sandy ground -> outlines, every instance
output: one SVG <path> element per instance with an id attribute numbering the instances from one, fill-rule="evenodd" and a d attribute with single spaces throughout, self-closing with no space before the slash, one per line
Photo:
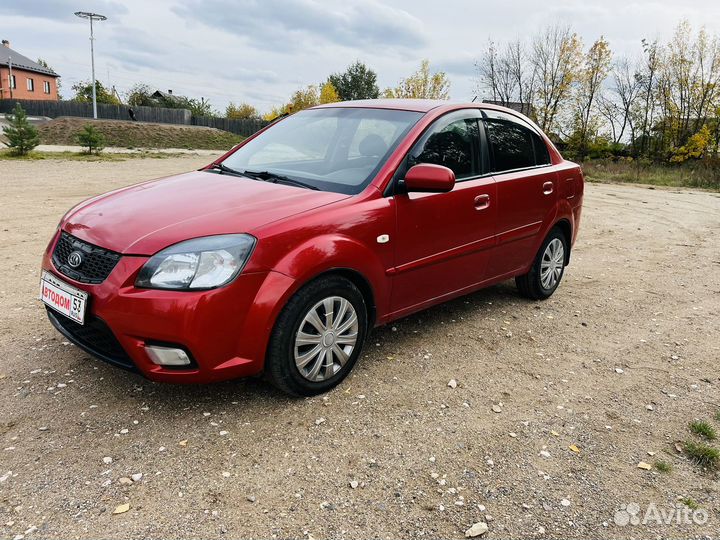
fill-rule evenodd
<path id="1" fill-rule="evenodd" d="M 297 538 L 460 538 L 475 521 L 488 523 L 487 538 L 529 537 L 578 538 L 717 537 L 720 526 L 720 487 L 717 473 L 702 470 L 675 449 L 675 442 L 692 439 L 687 423 L 698 417 L 720 426 L 713 417 L 720 408 L 720 198 L 717 194 L 608 185 L 588 185 L 580 238 L 561 287 L 550 301 L 535 303 L 520 299 L 509 282 L 375 330 L 354 373 L 334 392 L 312 399 L 289 399 L 258 379 L 201 387 L 157 385 L 89 358 L 54 331 L 37 299 L 40 255 L 63 212 L 80 199 L 129 183 L 199 167 L 208 158 L 194 157 L 92 163 L 61 161 L 1 162 L 2 212 L 0 255 L 5 276 L 0 286 L 0 535 L 5 538 L 230 538 L 250 537 Z M 681 498 L 693 499 L 708 516 L 705 525 L 669 524 L 623 525 L 622 504 L 639 503 L 641 519 L 651 504 L 668 515 Z M 662 459 L 674 467 L 670 474 L 636 467 Z M 127 502 L 130 510 L 113 516 L 113 509 Z M 144 476 L 134 483 L 126 478 L 139 472 Z"/>

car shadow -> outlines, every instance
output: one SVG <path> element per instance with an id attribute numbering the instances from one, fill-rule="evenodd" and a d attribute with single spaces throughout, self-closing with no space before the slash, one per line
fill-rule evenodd
<path id="1" fill-rule="evenodd" d="M 157 383 L 146 379 L 139 375 L 126 372 L 105 364 L 98 360 L 90 360 L 85 357 L 84 362 L 94 362 L 90 376 L 95 376 L 98 381 L 93 390 L 111 399 L 123 402 L 131 395 L 138 402 L 148 406 L 152 410 L 182 415 L 182 410 L 195 415 L 194 406 L 213 407 L 225 407 L 231 404 L 261 406 L 265 413 L 275 410 L 281 411 L 290 405 L 298 403 L 304 398 L 292 397 L 278 390 L 260 376 L 208 384 L 179 384 Z M 487 314 L 497 310 L 499 318 L 503 310 L 526 301 L 519 296 L 512 282 L 505 282 L 424 310 L 373 330 L 368 339 L 367 345 L 380 341 L 392 348 L 394 342 L 402 342 L 404 333 L 393 331 L 393 327 L 406 327 L 437 328 L 452 320 L 456 321 L 478 314 L 481 310 Z M 372 369 L 374 363 L 361 360 L 355 370 Z M 372 352 L 371 348 L 366 345 L 366 352 Z"/>

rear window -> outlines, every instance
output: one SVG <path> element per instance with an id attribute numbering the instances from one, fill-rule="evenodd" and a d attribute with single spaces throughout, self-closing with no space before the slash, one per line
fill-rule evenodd
<path id="1" fill-rule="evenodd" d="M 536 163 L 531 131 L 515 123 L 489 119 L 485 121 L 491 150 L 493 157 L 494 171 L 498 172 L 533 167 Z"/>

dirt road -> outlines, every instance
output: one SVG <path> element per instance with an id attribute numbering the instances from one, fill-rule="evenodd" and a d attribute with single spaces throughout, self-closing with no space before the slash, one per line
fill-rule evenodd
<path id="1" fill-rule="evenodd" d="M 0 534 L 5 538 L 218 538 L 461 537 L 475 521 L 488 523 L 487 537 L 619 538 L 715 536 L 720 529 L 720 486 L 717 473 L 704 471 L 676 450 L 675 441 L 694 440 L 687 423 L 698 417 L 720 428 L 714 416 L 720 409 L 720 198 L 717 194 L 589 184 L 579 241 L 562 285 L 551 300 L 538 304 L 520 299 L 510 282 L 374 330 L 355 372 L 335 391 L 315 399 L 291 400 L 257 379 L 200 387 L 158 385 L 105 365 L 65 342 L 47 321 L 37 297 L 40 255 L 65 209 L 85 197 L 144 179 L 196 168 L 207 161 L 207 156 L 92 163 L 52 161 L 0 163 L 2 218 L 0 252 L 5 277 L 0 284 Z M 641 519 L 652 503 L 667 514 L 683 498 L 707 512 L 706 524 L 628 524 L 620 505 L 639 503 Z M 660 473 L 654 465 L 659 459 L 672 465 L 672 472 Z M 113 515 L 113 510 L 127 502 L 130 511 Z M 642 461 L 654 466 L 650 471 L 636 467 Z"/>

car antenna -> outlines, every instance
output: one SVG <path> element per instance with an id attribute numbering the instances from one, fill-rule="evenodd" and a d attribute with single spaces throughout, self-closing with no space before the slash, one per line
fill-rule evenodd
<path id="1" fill-rule="evenodd" d="M 470 101 L 474 103 L 477 99 L 478 97 L 479 96 L 475 95 L 472 100 L 473 101 Z"/>

